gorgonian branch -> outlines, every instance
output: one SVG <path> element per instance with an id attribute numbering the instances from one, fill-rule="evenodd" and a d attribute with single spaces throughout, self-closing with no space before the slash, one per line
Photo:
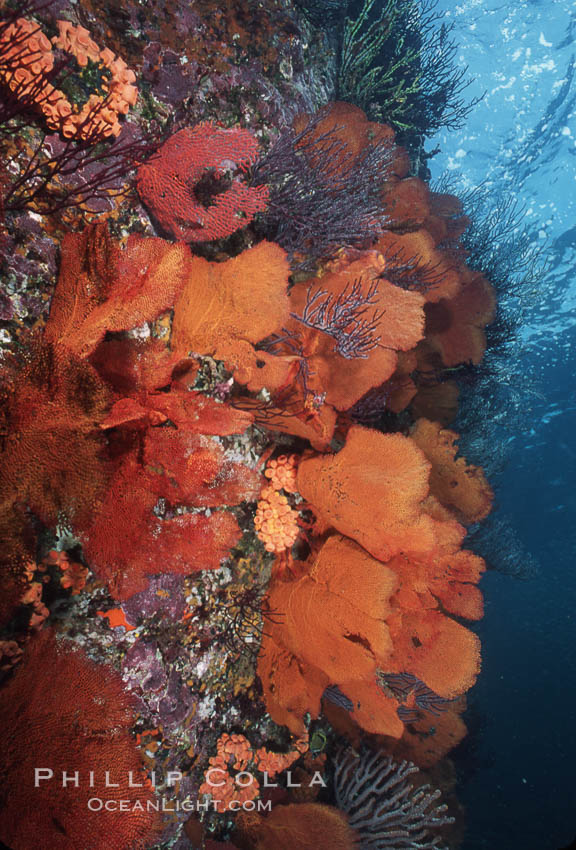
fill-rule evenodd
<path id="1" fill-rule="evenodd" d="M 128 129 L 113 143 L 102 142 L 95 146 L 83 142 L 63 141 L 56 135 L 43 134 L 22 165 L 19 173 L 11 173 L 4 197 L 4 210 L 14 212 L 31 209 L 44 214 L 50 214 L 72 207 L 78 207 L 123 196 L 131 189 L 126 183 L 126 178 L 134 168 L 154 152 L 158 143 L 148 138 L 134 138 Z"/>
<path id="2" fill-rule="evenodd" d="M 351 152 L 338 134 L 343 128 L 338 126 L 322 133 L 321 124 L 330 111 L 324 108 L 299 132 L 285 127 L 267 153 L 254 165 L 250 185 L 268 185 L 270 194 L 268 206 L 260 218 L 265 236 L 279 244 L 288 252 L 293 270 L 314 272 L 319 259 L 327 260 L 334 257 L 343 246 L 365 247 L 371 244 L 382 232 L 389 221 L 382 207 L 382 194 L 390 177 L 394 151 L 393 145 L 371 142 L 358 154 Z"/>
<path id="3" fill-rule="evenodd" d="M 330 335 L 336 341 L 336 351 L 346 359 L 367 358 L 370 352 L 378 346 L 381 338 L 377 333 L 379 323 L 384 315 L 383 311 L 374 310 L 371 316 L 366 316 L 369 306 L 375 303 L 378 293 L 378 280 L 374 280 L 365 292 L 361 280 L 355 280 L 351 287 L 349 283 L 337 297 L 324 290 L 318 290 L 312 294 L 312 286 L 308 290 L 306 303 L 302 315 L 291 312 L 291 316 L 310 328 Z"/>
<path id="4" fill-rule="evenodd" d="M 394 252 L 384 252 L 386 267 L 381 276 L 396 286 L 405 290 L 425 293 L 441 284 L 447 268 L 441 262 L 423 264 L 420 257 L 416 254 L 408 256 L 401 251 Z"/>

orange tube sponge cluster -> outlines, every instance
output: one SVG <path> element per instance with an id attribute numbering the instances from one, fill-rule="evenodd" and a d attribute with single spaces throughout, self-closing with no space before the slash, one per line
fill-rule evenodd
<path id="1" fill-rule="evenodd" d="M 23 96 L 41 96 L 44 83 L 43 77 L 54 68 L 54 57 L 51 43 L 35 22 L 24 18 L 19 18 L 5 27 L 0 35 L 0 79 L 13 92 Z"/>
<path id="2" fill-rule="evenodd" d="M 268 552 L 280 553 L 292 547 L 298 537 L 300 530 L 298 522 L 299 512 L 291 506 L 285 493 L 297 493 L 297 455 L 282 455 L 275 459 L 270 460 L 265 469 L 265 475 L 270 481 L 270 486 L 263 488 L 257 506 L 254 522 L 257 534 Z"/>
<path id="3" fill-rule="evenodd" d="M 64 137 L 94 142 L 101 139 L 119 135 L 121 128 L 119 117 L 126 114 L 137 99 L 136 76 L 126 63 L 107 48 L 100 49 L 92 39 L 87 29 L 63 20 L 57 21 L 59 34 L 50 42 L 35 22 L 20 17 L 4 29 L 0 38 L 0 79 L 17 98 L 34 105 L 43 115 L 49 128 L 61 132 Z M 90 63 L 100 68 L 100 91 L 90 95 L 87 102 L 80 106 L 71 102 L 64 92 L 54 87 L 48 79 L 54 67 L 54 47 L 72 56 L 82 71 Z"/>

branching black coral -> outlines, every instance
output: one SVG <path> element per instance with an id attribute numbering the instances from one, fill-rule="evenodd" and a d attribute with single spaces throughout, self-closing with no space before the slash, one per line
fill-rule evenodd
<path id="1" fill-rule="evenodd" d="M 459 429 L 469 436 L 477 432 L 481 441 L 486 429 L 484 411 L 489 408 L 499 408 L 499 426 L 518 427 L 529 413 L 530 378 L 513 367 L 521 362 L 519 333 L 527 311 L 535 308 L 547 271 L 542 247 L 525 223 L 525 211 L 515 197 L 507 194 L 495 198 L 491 186 L 482 185 L 474 189 L 458 193 L 471 224 L 459 240 L 466 253 L 468 265 L 485 276 L 495 288 L 499 300 L 495 319 L 487 329 L 487 349 L 480 370 L 460 370 L 459 379 L 463 395 L 459 418 Z M 434 188 L 454 192 L 458 189 L 445 178 Z M 483 458 L 494 457 L 495 441 L 491 439 L 491 451 L 482 453 Z"/>
<path id="2" fill-rule="evenodd" d="M 347 18 L 344 28 L 338 83 L 338 98 L 354 103 L 364 109 L 372 119 L 387 121 L 400 131 L 430 136 L 441 127 L 459 128 L 479 99 L 465 102 L 463 94 L 471 81 L 467 77 L 467 68 L 458 68 L 455 64 L 456 45 L 451 38 L 452 27 L 442 22 L 433 2 L 386 0 L 382 8 L 376 7 L 376 0 L 366 0 L 356 19 Z"/>
<path id="3" fill-rule="evenodd" d="M 386 268 L 383 276 L 389 281 L 402 289 L 424 293 L 441 283 L 445 269 L 441 263 L 432 263 L 422 264 L 420 257 L 416 255 L 408 257 L 401 252 L 383 253 L 386 261 Z"/>

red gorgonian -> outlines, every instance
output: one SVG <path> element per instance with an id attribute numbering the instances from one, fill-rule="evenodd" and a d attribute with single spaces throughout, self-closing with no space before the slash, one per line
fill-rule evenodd
<path id="1" fill-rule="evenodd" d="M 225 129 L 210 123 L 203 123 L 196 126 L 178 131 L 138 170 L 137 187 L 141 199 L 163 231 L 179 241 L 192 242 L 207 241 L 226 237 L 250 223 L 256 213 L 264 210 L 268 202 L 268 190 L 267 186 L 249 187 L 242 182 L 241 173 L 256 160 L 258 142 L 245 128 Z"/>

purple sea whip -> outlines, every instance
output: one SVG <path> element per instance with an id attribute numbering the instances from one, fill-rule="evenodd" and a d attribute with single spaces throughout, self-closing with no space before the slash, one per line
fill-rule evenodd
<path id="1" fill-rule="evenodd" d="M 409 778 L 419 773 L 419 768 L 411 762 L 403 761 L 397 762 L 388 756 L 365 750 L 358 755 L 351 749 L 341 750 L 336 759 L 334 785 L 337 805 L 348 817 L 350 824 L 361 836 L 361 850 L 413 850 L 417 848 L 445 848 L 441 836 L 432 834 L 437 828 L 451 824 L 454 820 L 446 815 L 447 805 L 436 804 L 441 792 L 427 784 L 415 786 Z"/>

